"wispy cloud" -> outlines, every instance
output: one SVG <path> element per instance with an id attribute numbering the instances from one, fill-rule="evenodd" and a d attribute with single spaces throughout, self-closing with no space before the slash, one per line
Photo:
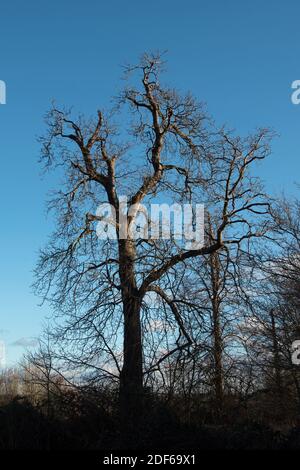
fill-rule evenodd
<path id="1" fill-rule="evenodd" d="M 10 344 L 10 346 L 15 347 L 21 347 L 25 348 L 29 347 L 33 347 L 37 346 L 38 342 L 37 339 L 32 338 L 28 337 L 23 337 Z"/>
<path id="2" fill-rule="evenodd" d="M 0 335 L 7 334 L 9 333 L 9 330 L 5 329 L 0 329 Z"/>

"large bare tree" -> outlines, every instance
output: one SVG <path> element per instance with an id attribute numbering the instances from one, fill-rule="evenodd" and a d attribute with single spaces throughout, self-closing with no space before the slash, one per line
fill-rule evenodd
<path id="1" fill-rule="evenodd" d="M 50 206 L 56 209 L 57 228 L 47 248 L 42 252 L 37 269 L 37 288 L 52 304 L 56 313 L 64 319 L 59 329 L 61 339 L 69 343 L 70 360 L 76 363 L 75 354 L 86 368 L 93 367 L 99 375 L 106 373 L 113 378 L 120 378 L 121 403 L 131 412 L 140 408 L 143 392 L 143 375 L 156 364 L 148 365 L 143 352 L 147 342 L 146 334 L 150 308 L 160 300 L 179 333 L 172 348 L 170 344 L 156 359 L 158 363 L 173 352 L 189 347 L 191 340 L 184 321 L 184 305 L 172 297 L 174 284 L 180 282 L 180 272 L 188 268 L 187 262 L 216 252 L 234 244 L 244 244 L 254 237 L 260 236 L 267 230 L 269 205 L 258 180 L 249 169 L 268 155 L 270 135 L 266 129 L 258 130 L 255 134 L 242 138 L 222 128 L 217 129 L 206 113 L 204 106 L 189 94 L 183 95 L 161 84 L 162 59 L 159 55 L 143 55 L 137 67 L 126 67 L 127 85 L 110 112 L 98 111 L 97 119 L 71 118 L 70 113 L 54 108 L 47 114 L 48 134 L 42 138 L 42 159 L 48 168 L 55 168 L 62 179 L 62 187 L 52 198 Z M 124 195 L 128 196 L 129 205 L 134 208 L 128 217 L 128 225 L 138 224 L 139 204 L 148 204 L 152 201 L 179 203 L 205 203 L 206 216 L 213 217 L 215 230 L 206 237 L 204 245 L 195 249 L 173 238 L 152 240 L 146 237 L 122 236 L 120 198 Z M 101 202 L 110 203 L 116 214 L 115 239 L 99 240 L 96 228 L 101 218 L 96 209 Z"/>

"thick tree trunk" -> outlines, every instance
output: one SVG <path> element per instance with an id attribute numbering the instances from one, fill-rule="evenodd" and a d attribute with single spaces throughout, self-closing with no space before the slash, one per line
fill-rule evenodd
<path id="1" fill-rule="evenodd" d="M 141 326 L 140 319 L 140 299 L 136 298 L 135 297 L 133 292 L 129 298 L 124 299 L 124 339 L 123 352 L 124 356 L 123 363 L 123 367 L 120 380 L 120 394 L 122 410 L 130 417 L 135 415 L 139 416 L 141 412 L 143 389 L 142 352 Z"/>
<path id="2" fill-rule="evenodd" d="M 142 367 L 143 361 L 142 338 L 140 312 L 141 310 L 141 297 L 136 286 L 134 269 L 135 251 L 134 242 L 127 240 L 120 241 L 120 274 L 123 305 L 124 333 L 123 346 L 123 367 L 120 378 L 120 401 L 122 414 L 127 420 L 131 420 L 141 415 L 143 398 L 143 371 Z"/>

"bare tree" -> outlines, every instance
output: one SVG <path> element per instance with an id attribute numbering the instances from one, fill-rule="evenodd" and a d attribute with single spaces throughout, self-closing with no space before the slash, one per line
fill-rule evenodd
<path id="1" fill-rule="evenodd" d="M 169 295 L 168 286 L 177 282 L 176 271 L 188 261 L 212 254 L 228 246 L 243 243 L 266 232 L 269 204 L 259 182 L 250 172 L 251 166 L 268 155 L 270 135 L 265 128 L 245 138 L 237 137 L 223 128 L 216 129 L 202 106 L 190 94 L 183 96 L 175 90 L 163 86 L 160 81 L 162 62 L 160 55 L 145 55 L 137 67 L 127 67 L 126 71 L 131 83 L 121 95 L 113 115 L 99 111 L 96 122 L 81 117 L 75 122 L 67 112 L 53 108 L 47 116 L 49 133 L 42 139 L 42 158 L 48 168 L 54 166 L 62 176 L 64 189 L 56 193 L 51 204 L 57 211 L 57 229 L 46 250 L 42 252 L 37 269 L 37 290 L 50 300 L 57 314 L 65 317 L 65 324 L 59 334 L 81 358 L 87 367 L 95 367 L 115 377 L 120 376 L 120 387 L 122 402 L 127 412 L 140 409 L 143 392 L 143 374 L 147 368 L 144 364 L 142 322 L 154 294 L 159 297 L 175 321 L 179 334 L 177 344 L 159 358 L 158 363 L 175 351 L 189 347 L 189 335 L 182 320 L 183 311 Z M 216 226 L 214 237 L 206 237 L 204 246 L 192 249 L 174 240 L 149 240 L 144 237 L 137 239 L 129 234 L 122 238 L 120 195 L 129 195 L 129 205 L 134 208 L 128 217 L 129 227 L 137 222 L 140 205 L 152 200 L 179 202 L 206 203 L 206 212 L 213 216 Z M 116 214 L 115 240 L 98 240 L 95 226 L 101 219 L 95 210 L 100 202 L 109 202 Z M 120 353 L 120 337 L 124 345 Z"/>
<path id="2" fill-rule="evenodd" d="M 240 325 L 241 334 L 244 335 L 244 344 L 248 352 L 249 360 L 256 370 L 256 385 L 257 389 L 263 390 L 269 400 L 269 413 L 278 419 L 288 419 L 295 414 L 295 410 L 299 404 L 299 372 L 298 367 L 292 363 L 292 345 L 294 340 L 299 339 L 299 238 L 299 202 L 295 200 L 288 200 L 284 198 L 278 198 L 272 205 L 272 213 L 274 222 L 273 229 L 266 244 L 262 244 L 252 260 L 253 276 L 246 295 L 245 312 L 246 322 Z"/>
<path id="3" fill-rule="evenodd" d="M 69 384 L 67 380 L 60 370 L 59 364 L 56 360 L 55 354 L 52 350 L 51 343 L 51 337 L 49 335 L 39 340 L 38 347 L 33 351 L 26 354 L 22 362 L 22 371 L 23 379 L 26 391 L 24 392 L 33 400 L 44 409 L 47 417 L 52 418 L 54 414 L 54 407 L 53 403 L 57 397 L 61 397 Z"/>

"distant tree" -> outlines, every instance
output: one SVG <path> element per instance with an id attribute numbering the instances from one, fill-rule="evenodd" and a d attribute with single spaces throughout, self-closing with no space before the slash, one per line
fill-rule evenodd
<path id="1" fill-rule="evenodd" d="M 25 394 L 37 405 L 44 409 L 47 417 L 50 418 L 54 416 L 54 402 L 61 398 L 63 393 L 66 391 L 69 384 L 61 371 L 54 352 L 51 347 L 50 336 L 39 339 L 39 343 L 35 350 L 27 353 L 23 359 L 21 366 Z"/>
<path id="2" fill-rule="evenodd" d="M 273 406 L 272 413 L 281 419 L 288 419 L 300 402 L 299 367 L 292 362 L 292 346 L 294 341 L 300 339 L 299 294 L 299 278 L 300 270 L 299 247 L 300 234 L 299 215 L 299 202 L 294 199 L 277 198 L 272 205 L 272 212 L 274 223 L 272 234 L 266 244 L 261 246 L 253 263 L 253 274 L 246 309 L 246 323 L 240 325 L 249 354 L 250 361 L 256 370 L 257 377 L 256 384 L 257 388 L 264 389 L 269 398 L 269 403 Z"/>

